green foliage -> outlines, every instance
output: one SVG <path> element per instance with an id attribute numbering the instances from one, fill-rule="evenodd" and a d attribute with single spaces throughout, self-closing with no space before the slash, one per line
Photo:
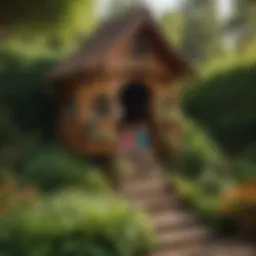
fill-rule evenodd
<path id="1" fill-rule="evenodd" d="M 203 190 L 199 183 L 198 183 L 194 181 L 193 182 L 181 176 L 172 176 L 170 179 L 177 192 L 181 197 L 188 207 L 192 209 L 202 218 L 206 219 L 207 223 L 212 225 L 213 218 L 217 217 L 219 210 L 219 206 L 217 196 L 215 195 L 206 194 Z"/>
<path id="2" fill-rule="evenodd" d="M 246 157 L 241 156 L 241 157 L 234 158 L 232 164 L 232 173 L 235 178 L 241 183 L 252 183 L 256 181 L 256 163 L 251 161 Z"/>
<path id="3" fill-rule="evenodd" d="M 54 67 L 59 59 L 64 57 L 67 53 L 64 51 L 58 51 L 47 44 L 52 36 L 45 37 L 37 37 L 32 43 L 25 37 L 21 37 L 19 33 L 15 33 L 10 39 L 1 44 L 0 55 L 0 84 L 1 104 L 3 104 L 0 109 L 1 120 L 0 137 L 1 148 L 0 153 L 0 168 L 7 169 L 13 171 L 21 175 L 24 182 L 33 181 L 43 182 L 42 187 L 54 187 L 54 182 L 67 182 L 70 178 L 70 185 L 75 183 L 74 179 L 81 180 L 85 181 L 83 174 L 91 168 L 87 166 L 80 165 L 80 171 L 84 168 L 84 172 L 78 175 L 78 161 L 74 160 L 70 161 L 70 168 L 74 167 L 76 171 L 73 177 L 68 176 L 68 173 L 72 174 L 72 170 L 65 167 L 65 162 L 55 149 L 47 152 L 48 143 L 55 143 L 55 123 L 58 103 L 55 92 L 54 87 L 46 78 L 47 73 Z M 94 180 L 95 185 L 100 186 L 100 179 L 95 172 L 87 175 L 87 180 Z M 93 1 L 76 1 L 75 5 L 85 3 L 89 4 Z M 54 163 L 55 160 L 64 162 L 61 168 L 61 163 Z M 66 178 L 60 179 L 61 174 Z M 51 174 L 52 168 L 56 171 Z M 80 9 L 83 13 L 84 18 L 84 10 Z M 72 8 L 68 11 L 72 12 Z M 37 172 L 37 179 L 35 176 Z"/>
<path id="4" fill-rule="evenodd" d="M 252 39 L 253 38 L 255 39 L 256 34 L 255 33 L 256 24 L 255 20 L 256 12 L 256 6 L 255 1 L 245 0 L 234 0 L 233 6 L 234 8 L 233 14 L 230 20 L 229 19 L 226 26 L 228 31 L 228 32 L 232 32 L 237 34 L 238 42 L 238 49 L 244 48 Z"/>
<path id="5" fill-rule="evenodd" d="M 37 62 L 34 57 L 24 57 L 25 53 L 20 52 L 18 55 L 16 52 L 2 50 L 0 53 L 1 58 L 0 65 L 0 85 L 1 101 L 2 99 L 0 110 L 1 122 L 0 127 L 0 142 L 1 146 L 0 155 L 0 164 L 1 168 L 16 169 L 23 165 L 25 160 L 32 151 L 37 150 L 41 142 L 40 138 L 42 134 L 47 133 L 51 130 L 53 121 L 49 117 L 54 109 L 49 109 L 54 106 L 51 102 L 51 97 L 47 97 L 43 90 L 43 73 L 46 69 L 45 65 L 35 64 Z M 38 128 L 38 132 L 34 130 Z"/>
<path id="6" fill-rule="evenodd" d="M 38 52 L 33 54 L 27 49 L 22 52 L 21 49 L 3 49 L 0 53 L 0 92 L 2 100 L 9 106 L 15 117 L 15 119 L 21 127 L 27 130 L 35 129 L 49 131 L 53 126 L 53 121 L 55 117 L 53 114 L 55 109 L 54 95 L 46 92 L 48 91 L 45 76 L 47 73 L 53 66 L 56 62 L 57 58 L 53 54 L 44 52 Z"/>
<path id="7" fill-rule="evenodd" d="M 54 148 L 47 148 L 38 152 L 35 152 L 35 155 L 30 157 L 29 161 L 24 167 L 21 174 L 21 179 L 22 183 L 29 184 L 36 184 L 45 191 L 56 191 L 66 187 L 82 187 L 87 190 L 94 191 L 108 191 L 108 187 L 102 176 L 98 170 L 94 166 L 90 165 L 86 162 L 79 159 L 71 154 L 67 152 L 62 149 L 53 147 Z"/>
<path id="8" fill-rule="evenodd" d="M 251 48 L 243 55 L 238 55 L 227 60 L 220 66 L 217 65 L 221 60 L 215 62 L 216 68 L 210 67 L 206 72 L 203 78 L 190 85 L 184 92 L 183 103 L 183 107 L 187 115 L 205 127 L 222 148 L 229 153 L 237 153 L 242 152 L 244 148 L 256 140 L 255 131 L 256 127 L 255 114 L 255 107 L 256 97 L 254 82 L 256 78 L 256 60 L 255 49 Z M 210 74 L 210 69 L 212 73 Z"/>
<path id="9" fill-rule="evenodd" d="M 182 5 L 184 22 L 181 39 L 181 46 L 184 53 L 189 59 L 196 62 L 200 62 L 206 60 L 215 55 L 219 53 L 220 49 L 219 41 L 220 37 L 219 29 L 220 25 L 218 21 L 217 10 L 217 2 L 214 0 L 196 1 L 198 0 L 184 0 Z"/>
<path id="10" fill-rule="evenodd" d="M 40 255 L 55 256 L 61 255 L 66 256 L 70 255 L 107 256 L 131 256 L 140 255 L 147 252 L 151 249 L 153 240 L 153 233 L 145 217 L 121 200 L 112 196 L 85 194 L 80 191 L 66 191 L 52 197 L 43 199 L 25 211 L 21 214 L 15 214 L 1 219 L 1 234 L 0 239 L 1 249 L 1 253 L 12 256 L 16 255 L 27 256 L 27 255 L 36 256 Z"/>
<path id="11" fill-rule="evenodd" d="M 248 68 L 251 66 L 255 65 L 256 55 L 255 47 L 256 45 L 256 41 L 252 40 L 248 46 L 242 51 L 232 52 L 228 54 L 218 57 L 212 58 L 210 62 L 209 61 L 204 63 L 200 66 L 199 65 L 200 76 L 202 76 L 204 80 L 210 79 L 216 76 L 225 74 L 241 68 Z"/>
<path id="12" fill-rule="evenodd" d="M 10 143 L 14 142 L 18 139 L 20 139 L 21 133 L 20 129 L 16 126 L 15 121 L 12 114 L 10 110 L 7 105 L 4 105 L 0 106 L 0 143 L 1 147 L 5 146 Z"/>
<path id="13" fill-rule="evenodd" d="M 187 205 L 191 208 L 208 224 L 215 230 L 218 231 L 229 232 L 233 227 L 233 221 L 222 214 L 220 202 L 220 194 L 223 189 L 236 183 L 237 181 L 231 167 L 229 162 L 208 134 L 193 122 L 189 121 L 187 125 L 187 130 L 184 138 L 182 155 L 180 157 L 181 165 L 179 171 L 176 175 L 172 174 L 170 176 L 170 180 L 172 185 Z"/>
<path id="14" fill-rule="evenodd" d="M 7 169 L 13 171 L 19 169 L 23 165 L 30 153 L 36 151 L 40 143 L 39 135 L 32 133 L 28 135 L 20 128 L 16 121 L 12 112 L 5 104 L 0 107 L 0 114 L 1 118 L 0 125 L 0 146 L 1 144 L 0 153 L 0 169 Z"/>
<path id="15" fill-rule="evenodd" d="M 195 211 L 197 215 L 215 230 L 215 231 L 224 233 L 234 232 L 235 226 L 232 219 L 227 217 L 223 214 L 221 209 L 220 194 L 220 188 L 217 193 L 217 191 L 209 191 L 208 187 L 209 183 L 202 183 L 202 181 L 193 181 L 181 175 L 171 175 L 170 180 L 172 185 L 184 201 L 191 209 Z M 215 180 L 210 183 L 214 184 Z M 223 187 L 227 185 L 223 183 Z"/>
<path id="16" fill-rule="evenodd" d="M 58 1 L 44 0 L 39 2 L 31 1 L 32 0 L 20 1 L 12 0 L 5 3 L 0 12 L 1 20 L 1 28 L 10 33 L 21 34 L 28 33 L 29 31 L 30 36 L 36 34 L 39 36 L 43 34 L 47 31 L 48 35 L 51 34 L 56 36 L 56 34 L 68 36 L 73 36 L 75 33 L 91 29 L 92 25 L 95 20 L 95 5 L 97 1 L 87 0 L 75 0 L 77 1 L 65 0 Z"/>
<path id="17" fill-rule="evenodd" d="M 192 178 L 196 178 L 200 177 L 203 173 L 207 171 L 219 173 L 224 172 L 226 167 L 225 164 L 225 160 L 223 155 L 220 151 L 218 147 L 208 135 L 200 128 L 193 122 L 189 121 L 187 124 L 187 130 L 184 138 L 182 150 L 180 158 L 181 163 L 180 170 L 182 173 Z"/>
<path id="18" fill-rule="evenodd" d="M 12 256 L 17 255 L 43 256 L 58 255 L 68 256 L 73 255 L 110 256 L 133 256 L 147 253 L 152 246 L 152 233 L 144 217 L 129 206 L 121 199 L 114 197 L 100 170 L 60 148 L 51 147 L 55 138 L 53 133 L 57 102 L 54 87 L 46 80 L 46 76 L 59 59 L 67 55 L 69 50 L 78 45 L 81 38 L 82 31 L 86 34 L 93 26 L 95 19 L 92 9 L 96 1 L 86 0 L 71 1 L 67 0 L 61 3 L 52 3 L 45 1 L 35 8 L 35 3 L 10 3 L 0 12 L 6 12 L 1 17 L 3 28 L 9 32 L 8 39 L 2 42 L 0 52 L 0 90 L 1 98 L 0 117 L 0 140 L 1 146 L 0 155 L 1 181 L 13 175 L 20 185 L 31 185 L 38 188 L 44 195 L 36 204 L 25 209 L 19 209 L 5 216 L 0 208 L 0 254 Z M 80 189 L 86 192 L 72 191 L 57 193 L 65 189 Z M 11 204 L 16 201 L 18 193 L 12 197 Z M 50 194 L 44 192 L 55 192 Z"/>

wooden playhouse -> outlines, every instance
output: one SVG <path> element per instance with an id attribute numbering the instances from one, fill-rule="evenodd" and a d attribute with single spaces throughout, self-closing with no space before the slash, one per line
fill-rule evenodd
<path id="1" fill-rule="evenodd" d="M 180 130 L 175 123 L 170 121 L 170 113 L 174 113 L 179 107 L 179 96 L 181 85 L 184 79 L 192 75 L 192 70 L 176 48 L 168 44 L 160 29 L 149 11 L 140 8 L 129 12 L 117 18 L 105 21 L 89 39 L 85 42 L 77 53 L 69 59 L 59 64 L 51 73 L 49 77 L 54 84 L 55 91 L 58 95 L 57 132 L 59 138 L 62 143 L 79 154 L 110 157 L 117 153 L 119 142 L 119 130 L 126 125 L 132 125 L 139 121 L 147 124 L 152 136 L 152 143 L 156 150 L 164 149 L 169 139 L 174 144 L 180 140 Z M 125 113 L 120 119 L 120 109 Z"/>

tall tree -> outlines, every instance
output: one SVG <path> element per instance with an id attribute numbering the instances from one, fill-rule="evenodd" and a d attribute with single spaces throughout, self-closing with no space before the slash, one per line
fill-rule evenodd
<path id="1" fill-rule="evenodd" d="M 207 56 L 211 57 L 217 55 L 220 51 L 221 53 L 220 34 L 220 20 L 218 16 L 218 1 L 214 0 L 205 0 L 204 3 L 205 3 L 203 21 L 205 34 L 205 40 L 207 51 Z"/>
<path id="2" fill-rule="evenodd" d="M 206 59 L 217 52 L 218 52 L 219 28 L 217 13 L 217 2 L 214 0 L 184 0 L 183 2 L 182 11 L 184 19 L 184 23 L 182 35 L 182 48 L 185 54 L 192 60 L 197 61 L 201 61 Z"/>
<path id="3" fill-rule="evenodd" d="M 73 32 L 77 32 L 86 29 L 91 26 L 91 22 L 93 19 L 95 2 L 98 1 L 90 0 L 54 0 L 56 1 L 48 0 L 43 0 L 39 1 L 31 0 L 8 0 L 0 7 L 0 35 L 8 34 L 12 32 L 16 33 L 20 31 L 24 32 L 31 31 L 34 33 L 42 34 L 46 31 L 54 31 L 54 33 L 69 35 Z"/>
<path id="4" fill-rule="evenodd" d="M 235 33 L 236 33 L 236 37 L 238 41 L 238 47 L 242 47 L 248 44 L 256 35 L 256 2 L 251 0 L 234 0 L 233 5 L 234 11 L 233 16 L 229 22 L 228 27 L 229 30 Z"/>

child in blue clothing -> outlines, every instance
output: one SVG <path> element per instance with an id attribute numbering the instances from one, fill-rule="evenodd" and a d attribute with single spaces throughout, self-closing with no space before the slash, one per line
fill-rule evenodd
<path id="1" fill-rule="evenodd" d="M 152 162 L 151 139 L 150 134 L 148 128 L 144 124 L 140 124 L 135 128 L 136 140 L 136 146 L 135 159 L 140 169 L 149 169 L 153 166 Z"/>
<path id="2" fill-rule="evenodd" d="M 149 149 L 150 145 L 150 135 L 148 130 L 144 125 L 140 125 L 137 130 L 136 133 L 136 139 L 139 150 L 140 149 L 144 150 Z"/>

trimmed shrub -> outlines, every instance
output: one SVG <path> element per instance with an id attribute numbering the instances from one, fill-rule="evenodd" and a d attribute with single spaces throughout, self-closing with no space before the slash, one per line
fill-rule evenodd
<path id="1" fill-rule="evenodd" d="M 183 102 L 183 108 L 188 116 L 200 124 L 206 127 L 209 132 L 225 151 L 231 154 L 241 153 L 246 146 L 256 141 L 256 137 L 255 133 L 256 125 L 255 113 L 256 94 L 254 82 L 256 79 L 256 63 L 255 46 L 253 51 L 249 51 L 240 55 L 235 56 L 225 63 L 223 59 L 216 63 L 217 68 L 210 68 L 211 72 L 207 71 L 207 75 L 205 75 L 184 89 Z"/>
<path id="2" fill-rule="evenodd" d="M 187 130 L 185 134 L 183 144 L 182 151 L 180 157 L 180 161 L 181 163 L 180 168 L 180 172 L 185 175 L 191 178 L 198 178 L 202 175 L 207 171 L 207 173 L 212 172 L 221 173 L 226 171 L 228 167 L 227 166 L 226 161 L 223 155 L 220 151 L 218 147 L 204 131 L 197 125 L 190 121 L 187 124 Z"/>
<path id="3" fill-rule="evenodd" d="M 148 252 L 152 248 L 153 242 L 153 233 L 144 216 L 121 200 L 112 196 L 98 196 L 90 194 L 85 194 L 80 191 L 65 191 L 49 198 L 48 197 L 41 200 L 33 206 L 25 210 L 20 214 L 14 215 L 1 219 L 0 234 L 0 242 L 1 254 L 13 256 L 18 255 L 25 256 L 29 255 L 34 256 L 42 255 L 53 256 L 83 255 L 94 256 L 128 256 L 141 255 Z"/>
<path id="4" fill-rule="evenodd" d="M 27 130 L 39 130 L 47 133 L 53 129 L 54 119 L 55 117 L 54 112 L 56 109 L 56 98 L 54 101 L 54 93 L 47 93 L 46 86 L 44 86 L 46 82 L 45 75 L 56 63 L 58 59 L 55 54 L 44 49 L 39 46 L 34 48 L 32 45 L 28 48 L 26 43 L 20 46 L 9 45 L 3 46 L 0 50 L 0 89 L 1 99 L 4 99 L 13 112 L 20 128 Z"/>
<path id="5" fill-rule="evenodd" d="M 56 148 L 52 148 L 44 151 L 39 152 L 24 168 L 21 175 L 21 182 L 24 184 L 28 184 L 33 183 L 38 185 L 42 190 L 52 192 L 60 189 L 66 187 L 72 187 L 76 186 L 81 187 L 88 190 L 94 190 L 98 191 L 100 190 L 107 191 L 108 189 L 107 183 L 103 178 L 102 174 L 93 166 L 84 161 L 81 160 L 61 149 Z"/>

